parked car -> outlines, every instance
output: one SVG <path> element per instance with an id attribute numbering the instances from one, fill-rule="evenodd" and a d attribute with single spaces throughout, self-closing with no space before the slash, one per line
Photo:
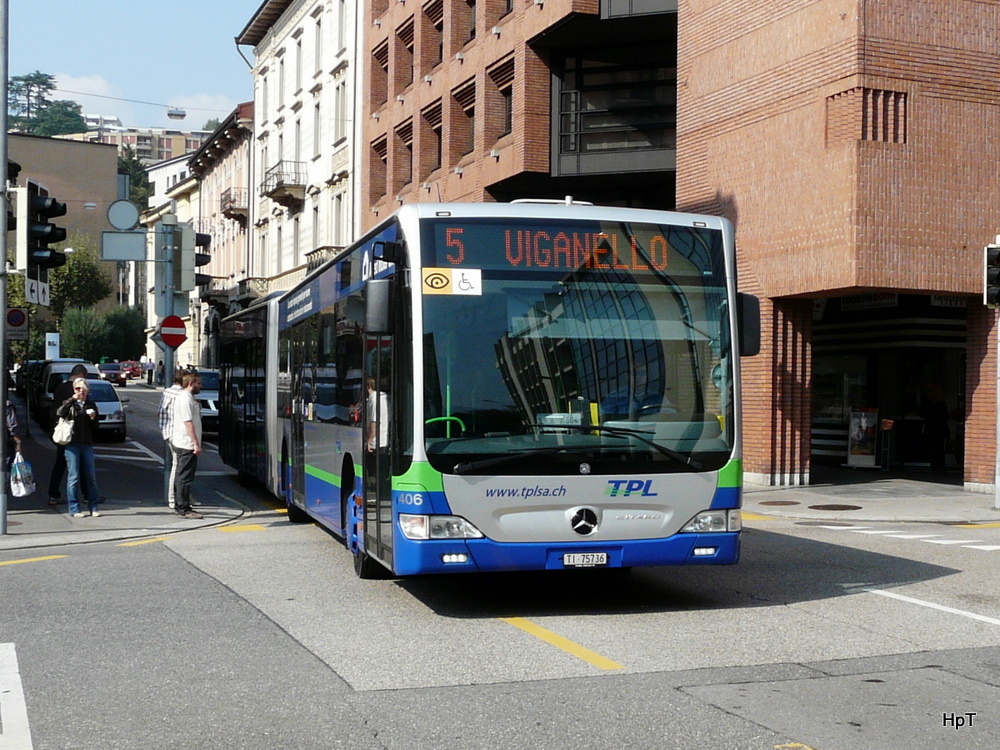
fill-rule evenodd
<path id="1" fill-rule="evenodd" d="M 36 404 L 36 419 L 47 428 L 54 424 L 54 412 L 57 405 L 54 402 L 54 392 L 57 386 L 69 378 L 71 370 L 78 364 L 83 364 L 87 371 L 86 378 L 90 381 L 100 381 L 100 375 L 95 365 L 84 360 L 63 359 L 47 361 L 43 367 Z"/>
<path id="2" fill-rule="evenodd" d="M 123 387 L 127 386 L 128 377 L 121 363 L 113 362 L 97 364 L 101 379 L 105 380 L 110 383 Z"/>
<path id="3" fill-rule="evenodd" d="M 202 390 L 197 398 L 201 406 L 202 429 L 206 432 L 217 432 L 219 427 L 219 414 L 218 410 L 220 379 L 219 370 L 199 369 L 196 371 L 201 379 Z"/>
<path id="4" fill-rule="evenodd" d="M 126 412 L 126 405 L 130 400 L 128 396 L 119 396 L 117 391 L 109 382 L 97 380 L 89 383 L 89 395 L 98 407 L 98 437 L 110 436 L 114 442 L 123 442 L 126 438 L 127 429 Z"/>

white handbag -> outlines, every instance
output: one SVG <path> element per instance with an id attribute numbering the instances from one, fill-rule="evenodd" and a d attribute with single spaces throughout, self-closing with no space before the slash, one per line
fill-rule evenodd
<path id="1" fill-rule="evenodd" d="M 74 424 L 73 420 L 65 418 L 59 418 L 53 434 L 53 438 L 54 442 L 60 445 L 65 445 L 69 444 L 72 438 Z"/>

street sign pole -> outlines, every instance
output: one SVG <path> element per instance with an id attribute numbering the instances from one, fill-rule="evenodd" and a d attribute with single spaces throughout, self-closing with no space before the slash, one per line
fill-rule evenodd
<path id="1" fill-rule="evenodd" d="M 0 182 L 0 196 L 4 205 L 0 212 L 0 275 L 0 309 L 7 310 L 7 213 L 8 125 L 7 105 L 9 68 L 8 63 L 8 20 L 9 0 L 0 0 L 0 101 L 4 102 L 0 109 L 0 164 L 3 170 L 3 178 Z M 3 438 L 0 442 L 0 521 L 0 535 L 7 535 L 7 517 L 9 480 L 7 471 L 8 459 L 7 440 Z M 7 337 L 4 327 L 0 327 L 0 367 L 6 368 Z M 0 400 L 3 404 L 6 418 L 7 390 L 7 378 L 5 372 L 0 379 Z"/>

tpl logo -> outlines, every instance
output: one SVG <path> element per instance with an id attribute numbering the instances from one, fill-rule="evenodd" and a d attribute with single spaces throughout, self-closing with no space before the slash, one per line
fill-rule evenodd
<path id="1" fill-rule="evenodd" d="M 608 487 L 605 494 L 614 497 L 629 497 L 635 495 L 646 497 L 654 497 L 659 494 L 651 491 L 652 480 L 637 480 L 633 479 L 629 480 L 621 479 L 623 480 L 608 480 Z"/>

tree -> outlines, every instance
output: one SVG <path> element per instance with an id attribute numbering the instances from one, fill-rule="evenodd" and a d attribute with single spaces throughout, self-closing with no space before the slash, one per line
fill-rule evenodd
<path id="1" fill-rule="evenodd" d="M 32 120 L 49 102 L 49 96 L 56 87 L 54 76 L 36 71 L 34 73 L 10 78 L 8 88 L 8 112 L 10 116 L 10 125 L 19 129 L 22 122 Z"/>
<path id="2" fill-rule="evenodd" d="M 112 330 L 104 319 L 91 309 L 74 308 L 66 311 L 63 317 L 60 343 L 64 356 L 80 358 L 97 363 L 107 348 Z"/>
<path id="3" fill-rule="evenodd" d="M 50 96 L 56 88 L 56 82 L 54 76 L 36 71 L 34 73 L 10 78 L 8 85 L 8 105 L 9 125 L 12 130 L 36 135 L 49 136 L 70 133 L 85 132 L 87 128 L 78 103 L 67 100 L 51 100 Z"/>
<path id="4" fill-rule="evenodd" d="M 65 100 L 58 100 L 51 103 L 39 111 L 32 124 L 30 132 L 35 135 L 44 136 L 51 136 L 86 132 L 88 128 L 84 119 L 81 106 L 76 102 Z"/>
<path id="5" fill-rule="evenodd" d="M 100 260 L 97 250 L 92 245 L 89 236 L 75 233 L 66 244 L 73 245 L 74 252 L 67 255 L 67 262 L 65 266 L 49 271 L 51 305 L 50 309 L 57 319 L 61 320 L 65 312 L 73 307 L 90 308 L 111 295 L 114 289 L 111 273 L 107 269 L 107 262 Z"/>
<path id="6" fill-rule="evenodd" d="M 141 210 L 147 208 L 149 198 L 152 194 L 153 190 L 145 167 L 139 159 L 131 145 L 124 145 L 119 153 L 118 162 L 118 172 L 128 176 L 130 185 L 129 200 Z"/>
<path id="7" fill-rule="evenodd" d="M 114 331 L 114 336 L 110 338 L 103 354 L 111 359 L 126 360 L 136 360 L 144 353 L 146 341 L 145 318 L 138 310 L 122 306 L 118 306 L 105 313 L 104 320 L 110 331 Z"/>
<path id="8" fill-rule="evenodd" d="M 218 118 L 211 118 L 203 126 L 202 130 L 211 132 L 218 128 L 222 121 Z"/>

